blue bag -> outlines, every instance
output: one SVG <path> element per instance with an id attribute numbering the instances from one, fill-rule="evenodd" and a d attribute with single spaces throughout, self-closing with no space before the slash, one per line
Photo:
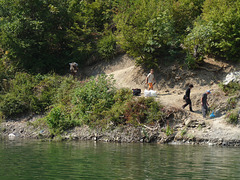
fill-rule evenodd
<path id="1" fill-rule="evenodd" d="M 214 118 L 215 116 L 214 111 L 212 111 L 211 115 L 210 113 L 210 118 Z"/>

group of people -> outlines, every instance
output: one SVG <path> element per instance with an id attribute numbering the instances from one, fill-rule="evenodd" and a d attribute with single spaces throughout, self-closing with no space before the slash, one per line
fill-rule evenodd
<path id="1" fill-rule="evenodd" d="M 212 93 L 210 92 L 212 91 L 208 90 L 202 95 L 201 99 L 202 113 L 204 118 L 206 118 L 207 113 L 208 111 L 208 107 L 209 105 L 207 99 L 208 95 Z M 183 109 L 187 106 L 189 105 L 189 108 L 191 112 L 194 112 L 192 108 L 192 103 L 190 97 L 191 90 L 194 86 L 191 84 L 190 84 L 187 89 L 183 99 L 184 99 L 186 103 L 182 106 Z M 155 70 L 151 69 L 149 74 L 147 75 L 146 80 L 146 84 L 148 84 L 148 90 L 153 90 L 153 86 L 156 82 L 155 78 L 154 77 L 154 71 Z"/>
<path id="2" fill-rule="evenodd" d="M 212 91 L 208 90 L 202 95 L 201 99 L 202 113 L 204 118 L 206 118 L 207 113 L 208 111 L 208 107 L 209 105 L 207 99 L 208 95 L 212 93 L 210 92 Z M 183 99 L 184 99 L 186 103 L 182 106 L 183 109 L 187 106 L 189 105 L 189 108 L 191 112 L 194 112 L 192 108 L 192 103 L 190 98 L 190 94 L 191 90 L 194 86 L 191 84 L 190 84 L 186 91 L 186 92 Z"/>

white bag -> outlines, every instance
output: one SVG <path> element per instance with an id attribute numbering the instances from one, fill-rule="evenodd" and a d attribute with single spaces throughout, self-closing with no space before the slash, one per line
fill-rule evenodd
<path id="1" fill-rule="evenodd" d="M 151 95 L 152 97 L 156 97 L 157 96 L 157 92 L 152 90 L 149 91 L 151 91 Z"/>
<path id="2" fill-rule="evenodd" d="M 144 92 L 144 96 L 147 97 L 156 97 L 157 96 L 157 92 L 152 90 L 146 90 L 145 88 Z"/>

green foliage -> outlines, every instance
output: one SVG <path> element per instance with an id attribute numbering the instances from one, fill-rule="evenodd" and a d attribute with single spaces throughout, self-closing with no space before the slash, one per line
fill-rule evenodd
<path id="1" fill-rule="evenodd" d="M 79 119 L 86 123 L 90 121 L 95 121 L 98 119 L 102 119 L 104 116 L 104 112 L 109 109 L 113 105 L 114 101 L 113 98 L 115 90 L 114 85 L 113 77 L 108 77 L 105 75 L 101 75 L 95 79 L 93 78 L 82 87 L 79 87 L 74 90 L 73 99 L 72 97 L 72 102 L 74 105 L 74 116 Z"/>
<path id="2" fill-rule="evenodd" d="M 153 66 L 158 64 L 160 58 L 171 56 L 175 51 L 176 47 L 178 43 L 174 27 L 174 22 L 170 11 L 171 3 L 166 1 L 144 0 L 138 0 L 131 3 L 126 3 L 122 2 L 120 12 L 116 15 L 115 20 L 118 30 L 117 38 L 119 43 L 124 50 L 128 53 L 134 57 L 138 58 L 138 63 L 144 65 Z"/>
<path id="3" fill-rule="evenodd" d="M 72 49 L 71 56 L 73 60 L 78 62 L 80 57 L 82 62 L 82 63 L 92 56 L 93 54 L 95 57 L 100 53 L 101 58 L 109 58 L 111 57 L 115 47 L 113 45 L 115 40 L 106 33 L 112 28 L 107 29 L 104 27 L 108 27 L 112 26 L 113 10 L 115 6 L 115 1 L 107 1 L 103 0 L 89 1 L 70 0 L 69 5 L 68 11 L 70 12 L 72 19 L 72 24 L 67 30 L 67 39 L 69 40 L 68 45 Z M 103 44 L 104 42 L 109 44 Z M 105 51 L 104 48 L 108 48 Z"/>
<path id="4" fill-rule="evenodd" d="M 66 111 L 64 106 L 59 105 L 51 109 L 50 113 L 45 117 L 46 120 L 50 129 L 52 134 L 54 135 L 58 134 L 63 133 L 63 131 L 73 127 L 77 125 L 78 123 L 76 121 L 72 120 L 68 113 L 64 112 Z"/>
<path id="5" fill-rule="evenodd" d="M 227 107 L 229 110 L 234 109 L 236 108 L 237 102 L 237 98 L 235 97 L 231 97 L 233 98 L 229 98 L 227 102 L 228 103 Z"/>
<path id="6" fill-rule="evenodd" d="M 187 54 L 185 58 L 185 62 L 188 67 L 188 68 L 193 69 L 196 67 L 196 59 L 193 57 L 194 56 L 188 53 Z"/>
<path id="7" fill-rule="evenodd" d="M 240 84 L 239 83 L 231 82 L 227 85 L 221 84 L 220 83 L 220 88 L 228 95 L 234 95 L 240 91 Z"/>
<path id="8" fill-rule="evenodd" d="M 29 112 L 34 113 L 40 113 L 44 112 L 47 107 L 53 103 L 55 93 L 59 86 L 60 86 L 61 82 L 60 76 L 54 75 L 39 75 L 33 76 L 26 73 L 17 72 L 12 80 L 10 78 L 7 86 L 9 87 L 3 92 L 5 93 L 0 94 L 0 111 L 7 117 L 15 116 L 20 114 Z"/>
<path id="9" fill-rule="evenodd" d="M 69 17 L 67 12 L 66 3 L 68 1 L 61 1 L 49 0 L 45 1 L 37 0 L 34 1 L 30 0 L 24 0 L 10 1 L 4 0 L 0 2 L 0 7 L 2 7 L 0 13 L 1 18 L 0 33 L 0 38 L 1 44 L 4 49 L 9 51 L 8 57 L 15 62 L 16 65 L 29 71 L 38 72 L 47 72 L 51 70 L 56 70 L 64 65 L 64 59 L 69 51 L 65 43 L 66 29 L 69 23 Z"/>
<path id="10" fill-rule="evenodd" d="M 78 0 L 62 0 L 64 1 L 48 0 L 43 1 L 41 0 L 18 0 L 14 1 L 2 0 L 0 3 L 0 48 L 9 52 L 7 55 L 16 66 L 35 73 L 42 72 L 44 73 L 52 71 L 61 72 L 69 61 L 76 61 L 81 65 L 92 55 L 97 53 L 96 49 L 98 39 L 108 39 L 104 37 L 105 24 L 109 24 L 111 26 L 113 11 L 112 10 L 115 6 L 115 1 L 109 1 L 99 0 L 91 2 L 92 1 Z M 103 54 L 103 49 L 101 49 L 102 56 L 113 52 L 111 51 Z M 111 49 L 108 45 L 108 51 Z"/>
<path id="11" fill-rule="evenodd" d="M 195 20 L 197 17 L 201 15 L 202 11 L 202 7 L 205 0 L 193 0 L 195 1 L 189 0 L 176 0 L 178 1 L 173 1 L 173 17 L 176 30 L 179 36 L 183 36 L 187 35 L 187 28 L 192 28 Z"/>
<path id="12" fill-rule="evenodd" d="M 131 101 L 127 102 L 126 106 L 126 110 L 124 114 L 124 117 L 127 123 L 135 125 L 138 125 L 143 123 L 147 123 L 160 122 L 162 119 L 163 121 L 164 114 L 162 110 L 162 106 L 152 98 L 150 97 L 146 98 L 142 97 L 140 98 L 132 99 Z"/>
<path id="13" fill-rule="evenodd" d="M 57 104 L 61 103 L 62 105 L 71 106 L 71 102 L 73 95 L 74 91 L 77 87 L 81 87 L 84 82 L 80 82 L 80 84 L 78 81 L 74 80 L 73 76 L 71 76 L 62 79 L 60 84 L 57 90 L 56 89 L 56 94 L 54 96 L 53 102 Z"/>
<path id="14" fill-rule="evenodd" d="M 173 134 L 173 129 L 168 125 L 167 124 L 165 132 L 167 136 L 169 136 Z"/>
<path id="15" fill-rule="evenodd" d="M 9 82 L 8 82 L 13 76 L 14 78 L 15 71 L 16 71 L 14 67 L 11 64 L 8 59 L 4 56 L 2 57 L 4 58 L 0 58 L 0 93 L 4 93 L 4 92 L 8 91 L 9 87 Z"/>
<path id="16" fill-rule="evenodd" d="M 238 124 L 239 120 L 239 115 L 238 111 L 234 110 L 235 111 L 229 111 L 226 116 L 227 122 L 231 124 L 235 124 L 234 125 Z"/>
<path id="17" fill-rule="evenodd" d="M 187 49 L 188 54 L 187 59 L 188 57 L 188 56 L 192 56 L 192 59 L 194 54 L 194 49 L 197 45 L 197 49 L 198 57 L 195 58 L 195 62 L 200 61 L 203 59 L 204 55 L 206 55 L 209 46 L 211 42 L 211 38 L 213 31 L 213 26 L 211 22 L 207 24 L 205 23 L 200 19 L 198 19 L 194 24 L 195 26 L 189 33 L 186 37 L 184 41 L 184 45 Z"/>
<path id="18" fill-rule="evenodd" d="M 181 137 L 182 137 L 187 133 L 187 129 L 185 128 L 181 130 Z"/>
<path id="19" fill-rule="evenodd" d="M 201 19 L 197 21 L 194 25 L 194 27 L 190 33 L 185 40 L 185 42 L 189 52 L 192 52 L 192 47 L 195 45 L 199 45 L 199 52 L 202 56 L 207 55 L 211 55 L 224 58 L 228 60 L 239 60 L 240 58 L 239 54 L 240 42 L 240 35 L 239 31 L 240 25 L 240 1 L 230 0 L 221 0 L 223 1 L 215 0 L 205 0 L 203 7 L 203 12 L 201 15 Z"/>
<path id="20" fill-rule="evenodd" d="M 98 42 L 97 46 L 98 52 L 102 58 L 103 59 L 109 60 L 114 57 L 114 56 L 116 52 L 116 40 L 112 33 L 109 33 L 111 34 L 102 37 Z"/>
<path id="21" fill-rule="evenodd" d="M 34 78 L 33 78 L 29 75 L 25 73 L 18 73 L 15 75 L 15 79 L 12 79 L 9 83 L 9 89 L 8 93 L 1 95 L 0 109 L 6 117 L 11 116 L 23 113 L 30 109 L 30 104 L 32 96 L 31 90 L 33 89 L 34 85 Z"/>
<path id="22" fill-rule="evenodd" d="M 239 60 L 240 56 L 239 57 L 240 43 L 240 34 L 239 30 L 240 26 L 240 1 L 232 0 L 224 0 L 220 1 L 216 0 L 206 0 L 203 7 L 203 17 L 204 21 L 209 22 L 213 22 L 213 34 L 211 37 L 211 43 L 209 48 L 209 53 L 214 55 L 217 56 L 223 57 L 229 60 Z"/>
<path id="23" fill-rule="evenodd" d="M 240 34 L 238 30 L 240 27 L 240 2 L 235 0 L 168 0 L 137 0 L 133 1 L 113 0 L 65 0 L 61 1 L 53 0 L 0 0 L 0 56 L 9 60 L 14 67 L 23 68 L 25 72 L 44 73 L 53 71 L 62 73 L 66 72 L 66 66 L 71 61 L 75 61 L 81 66 L 90 59 L 99 60 L 110 59 L 114 56 L 116 49 L 116 44 L 120 45 L 122 49 L 135 58 L 137 63 L 146 67 L 158 66 L 158 64 L 165 61 L 182 59 L 184 51 L 181 49 L 186 49 L 188 67 L 192 67 L 193 61 L 200 61 L 207 55 L 212 55 L 218 57 L 222 57 L 229 60 L 239 60 L 240 40 Z M 198 46 L 197 50 L 198 56 L 194 57 L 194 47 Z"/>
<path id="24" fill-rule="evenodd" d="M 144 123 L 150 124 L 156 122 L 162 122 L 164 115 L 161 105 L 152 98 L 133 98 L 132 90 L 125 88 L 117 90 L 114 86 L 115 81 L 112 76 L 101 75 L 86 82 L 79 82 L 71 77 L 62 77 L 54 74 L 50 75 L 41 75 L 39 74 L 34 76 L 27 73 L 19 72 L 15 74 L 14 78 L 9 80 L 8 90 L 0 94 L 0 118 L 7 118 L 30 113 L 46 113 L 46 115 L 41 122 L 42 125 L 44 120 L 50 129 L 51 134 L 55 136 L 72 127 L 85 124 L 92 126 L 100 126 L 103 128 L 109 127 L 109 124 L 116 126 L 122 124 L 129 124 L 138 126 Z"/>
<path id="25" fill-rule="evenodd" d="M 133 97 L 132 92 L 131 90 L 126 88 L 122 88 L 122 89 L 117 90 L 113 98 L 114 102 L 115 102 L 111 108 L 106 114 L 106 119 L 109 121 L 114 123 L 114 125 L 123 124 L 125 124 L 126 119 L 124 117 L 124 113 L 126 112 L 127 108 L 126 104 L 130 101 L 131 101 Z"/>

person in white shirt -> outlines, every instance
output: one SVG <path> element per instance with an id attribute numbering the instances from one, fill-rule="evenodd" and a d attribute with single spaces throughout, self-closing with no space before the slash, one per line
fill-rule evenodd
<path id="1" fill-rule="evenodd" d="M 156 83 L 156 81 L 154 77 L 154 71 L 155 70 L 151 69 L 149 74 L 147 75 L 146 80 L 146 84 L 150 85 L 149 86 L 148 90 L 153 90 L 153 83 Z"/>

